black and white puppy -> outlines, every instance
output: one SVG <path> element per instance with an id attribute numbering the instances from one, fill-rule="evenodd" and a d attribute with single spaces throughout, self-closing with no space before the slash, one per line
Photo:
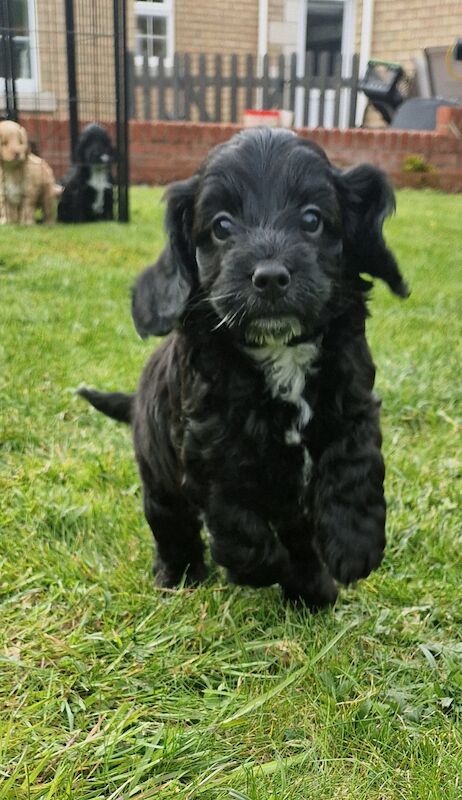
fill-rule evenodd
<path id="1" fill-rule="evenodd" d="M 366 299 L 370 284 L 359 277 L 363 271 L 386 281 L 397 295 L 407 296 L 407 289 L 382 235 L 382 223 L 394 206 L 393 194 L 383 174 L 373 166 L 361 166 L 342 173 L 333 167 L 321 148 L 284 130 L 250 129 L 212 150 L 197 174 L 168 188 L 166 223 L 169 241 L 158 262 L 143 273 L 134 287 L 132 312 L 140 336 L 170 334 L 146 364 L 136 395 L 106 394 L 86 389 L 79 390 L 100 411 L 131 424 L 143 488 L 145 514 L 157 542 L 156 584 L 171 588 L 183 579 L 193 584 L 206 576 L 201 528 L 209 533 L 212 558 L 226 569 L 231 582 L 256 586 L 279 583 L 287 597 L 317 608 L 333 603 L 337 595 L 336 581 L 346 584 L 366 576 L 381 563 L 385 542 L 384 466 L 380 449 L 379 404 L 373 393 L 375 368 L 365 339 Z"/>
<path id="2" fill-rule="evenodd" d="M 91 124 L 84 129 L 78 140 L 75 153 L 75 164 L 63 181 L 64 187 L 58 203 L 58 220 L 67 223 L 89 222 L 113 219 L 113 189 L 112 164 L 115 159 L 115 152 L 109 135 L 103 127 L 97 124 Z"/>

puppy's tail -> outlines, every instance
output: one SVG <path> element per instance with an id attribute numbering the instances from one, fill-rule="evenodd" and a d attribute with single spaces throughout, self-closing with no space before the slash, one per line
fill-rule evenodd
<path id="1" fill-rule="evenodd" d="M 106 393 L 84 387 L 77 389 L 77 393 L 84 398 L 99 411 L 116 420 L 127 424 L 131 424 L 135 394 L 127 394 L 118 392 Z"/>

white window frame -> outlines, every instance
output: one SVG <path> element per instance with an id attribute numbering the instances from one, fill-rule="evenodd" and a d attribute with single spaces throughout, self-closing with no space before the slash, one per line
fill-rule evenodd
<path id="1" fill-rule="evenodd" d="M 27 6 L 29 29 L 28 39 L 29 43 L 31 78 L 16 78 L 15 85 L 16 90 L 19 95 L 31 93 L 37 91 L 39 86 L 39 69 L 37 43 L 36 4 L 34 0 L 27 0 Z"/>
<path id="2" fill-rule="evenodd" d="M 148 1 L 144 2 L 135 1 L 135 41 L 137 36 L 136 27 L 136 18 L 139 16 L 148 16 L 164 18 L 166 21 L 166 55 L 164 59 L 165 66 L 169 67 L 173 65 L 174 45 L 174 0 L 166 0 L 163 2 Z M 149 57 L 149 66 L 154 68 L 158 66 L 159 58 L 155 56 Z M 140 68 L 142 64 L 142 56 L 135 55 L 135 67 Z"/>

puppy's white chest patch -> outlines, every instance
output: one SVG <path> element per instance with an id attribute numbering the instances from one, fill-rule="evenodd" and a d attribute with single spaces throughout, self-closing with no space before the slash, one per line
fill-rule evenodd
<path id="1" fill-rule="evenodd" d="M 12 206 L 19 207 L 24 199 L 25 191 L 25 183 L 23 178 L 10 175 L 8 171 L 5 170 L 3 174 L 5 196 L 7 200 Z"/>
<path id="2" fill-rule="evenodd" d="M 104 194 L 105 190 L 110 189 L 111 185 L 107 176 L 107 169 L 98 165 L 91 167 L 90 177 L 87 184 L 96 191 L 96 196 L 92 204 L 92 209 L 95 214 L 102 214 L 104 207 Z"/>
<path id="3" fill-rule="evenodd" d="M 260 364 L 265 376 L 267 385 L 273 397 L 294 404 L 299 412 L 294 425 L 286 431 L 285 438 L 287 445 L 301 444 L 301 432 L 308 423 L 312 416 L 312 410 L 303 395 L 306 379 L 314 370 L 313 365 L 318 353 L 318 345 L 314 343 L 302 343 L 291 347 L 276 343 L 255 349 L 248 348 L 247 352 Z"/>

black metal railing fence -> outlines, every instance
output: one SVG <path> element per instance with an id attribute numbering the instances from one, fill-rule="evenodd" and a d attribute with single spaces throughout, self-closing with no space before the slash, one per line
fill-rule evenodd
<path id="1" fill-rule="evenodd" d="M 51 163 L 57 179 L 61 179 L 72 162 L 78 135 L 84 125 L 93 122 L 102 123 L 115 141 L 116 160 L 114 170 L 116 189 L 116 217 L 121 221 L 128 220 L 128 96 L 127 0 L 108 0 L 102 3 L 91 0 L 51 0 L 28 5 L 12 0 L 0 0 L 0 116 L 18 121 L 26 126 L 33 149 Z"/>

